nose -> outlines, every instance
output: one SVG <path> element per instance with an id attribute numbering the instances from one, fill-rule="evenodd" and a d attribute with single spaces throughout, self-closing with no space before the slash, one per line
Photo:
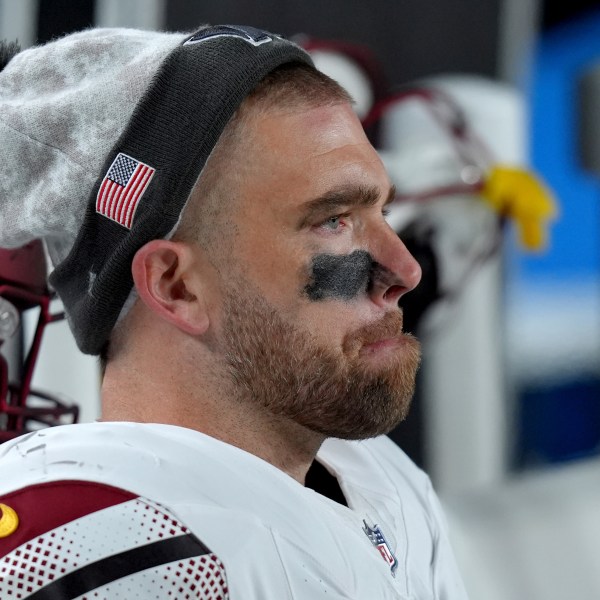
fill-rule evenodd
<path id="1" fill-rule="evenodd" d="M 383 308 L 395 307 L 402 296 L 415 288 L 421 279 L 421 267 L 392 228 L 386 224 L 383 231 L 379 231 L 372 249 L 374 258 L 376 262 L 369 288 L 369 294 L 372 301 Z"/>

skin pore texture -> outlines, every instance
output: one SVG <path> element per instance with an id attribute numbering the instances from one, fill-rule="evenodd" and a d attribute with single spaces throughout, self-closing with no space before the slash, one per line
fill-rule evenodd
<path id="1" fill-rule="evenodd" d="M 217 210 L 209 206 L 204 213 L 212 216 L 209 242 L 154 240 L 139 250 L 131 267 L 139 298 L 126 318 L 127 333 L 115 358 L 108 363 L 103 388 L 103 419 L 168 423 L 195 429 L 255 454 L 302 482 L 322 441 L 330 436 L 357 440 L 389 431 L 407 414 L 419 360 L 419 342 L 403 332 L 399 298 L 418 284 L 421 269 L 384 218 L 385 205 L 394 195 L 386 173 L 349 103 L 263 111 L 250 116 L 244 126 L 244 136 L 229 160 L 238 167 L 226 179 Z"/>

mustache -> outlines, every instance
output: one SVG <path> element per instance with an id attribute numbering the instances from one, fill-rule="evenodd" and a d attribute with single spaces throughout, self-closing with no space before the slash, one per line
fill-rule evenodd
<path id="1" fill-rule="evenodd" d="M 403 326 L 403 313 L 399 310 L 388 313 L 378 321 L 366 325 L 347 335 L 343 343 L 343 349 L 347 352 L 356 352 L 363 346 L 385 339 L 396 338 L 405 335 L 402 330 Z"/>

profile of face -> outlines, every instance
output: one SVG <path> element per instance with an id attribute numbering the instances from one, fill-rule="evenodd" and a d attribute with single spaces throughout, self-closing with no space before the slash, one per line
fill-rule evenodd
<path id="1" fill-rule="evenodd" d="M 276 416 L 286 418 L 325 436 L 360 440 L 389 431 L 407 414 L 420 357 L 418 341 L 402 331 L 402 317 L 397 300 L 419 283 L 420 267 L 385 220 L 385 205 L 394 197 L 388 176 L 349 104 L 254 114 L 246 126 L 245 152 L 229 220 L 233 223 L 231 243 L 221 259 L 221 310 L 217 341 L 240 399 L 252 402 Z"/>

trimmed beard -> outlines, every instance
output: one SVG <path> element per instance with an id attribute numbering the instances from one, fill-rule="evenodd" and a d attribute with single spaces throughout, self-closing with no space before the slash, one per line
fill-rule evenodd
<path id="1" fill-rule="evenodd" d="M 240 399 L 258 404 L 272 415 L 285 418 L 325 436 L 352 440 L 365 439 L 389 432 L 407 416 L 414 390 L 415 379 L 420 360 L 420 344 L 411 334 L 402 334 L 402 316 L 400 310 L 389 313 L 379 321 L 347 335 L 343 344 L 343 351 L 337 354 L 319 345 L 309 333 L 284 320 L 280 313 L 245 280 L 226 292 L 224 303 L 224 322 L 223 331 L 225 359 Z M 401 339 L 401 348 L 395 349 L 393 357 L 386 356 L 381 366 L 360 356 L 360 349 L 366 344 L 392 337 Z"/>

